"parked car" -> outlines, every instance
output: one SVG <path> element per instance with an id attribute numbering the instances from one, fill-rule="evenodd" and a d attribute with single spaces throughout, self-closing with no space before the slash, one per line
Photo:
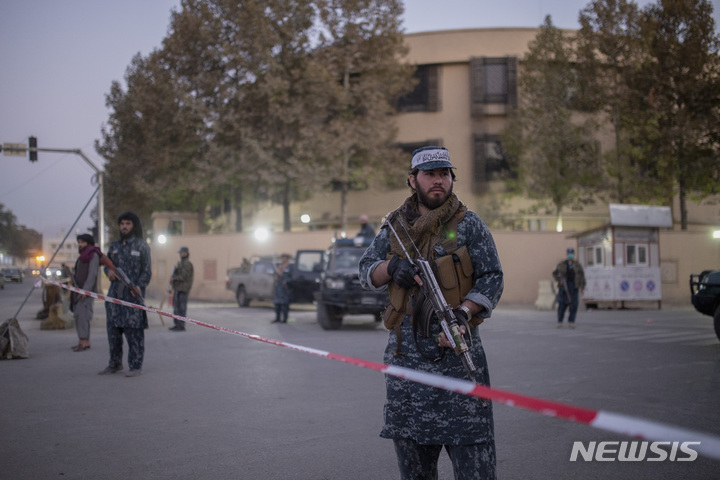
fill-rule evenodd
<path id="1" fill-rule="evenodd" d="M 254 258 L 244 262 L 243 266 L 229 269 L 226 273 L 226 289 L 233 292 L 239 307 L 247 307 L 252 300 L 272 302 L 274 291 L 274 276 L 275 268 L 280 262 L 280 255 L 268 255 Z M 301 250 L 296 253 L 298 258 L 302 255 L 301 261 L 290 265 L 290 279 L 288 283 L 291 295 L 291 303 L 312 303 L 314 299 L 314 293 L 317 289 L 321 270 L 316 264 L 321 261 L 323 250 Z"/>
<path id="2" fill-rule="evenodd" d="M 24 275 L 21 269 L 13 267 L 7 267 L 3 269 L 3 276 L 6 281 L 10 281 L 19 283 L 23 282 Z"/>
<path id="3" fill-rule="evenodd" d="M 352 239 L 336 239 L 331 247 L 327 250 L 322 267 L 322 273 L 319 290 L 315 294 L 317 306 L 317 321 L 324 330 L 334 330 L 340 328 L 344 316 L 368 314 L 373 315 L 376 322 L 380 322 L 382 312 L 389 302 L 389 297 L 387 291 L 379 292 L 372 292 L 363 289 L 359 281 L 359 260 L 371 242 L 372 238 L 357 237 Z"/>
<path id="4" fill-rule="evenodd" d="M 714 330 L 719 340 L 720 338 L 720 270 L 706 270 L 699 274 L 692 274 L 690 277 L 691 301 L 696 310 L 701 313 L 707 315 L 712 316 L 714 320 Z"/>

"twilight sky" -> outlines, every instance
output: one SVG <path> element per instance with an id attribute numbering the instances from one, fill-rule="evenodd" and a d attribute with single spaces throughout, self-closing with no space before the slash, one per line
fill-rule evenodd
<path id="1" fill-rule="evenodd" d="M 109 114 L 104 98 L 113 80 L 123 81 L 126 69 L 135 53 L 146 55 L 160 46 L 168 27 L 171 10 L 179 8 L 180 0 L 136 0 L 110 1 L 86 0 L 2 0 L 0 8 L 0 142 L 26 143 L 29 136 L 37 136 L 39 148 L 79 149 L 101 170 L 105 161 L 95 152 L 94 145 Z M 47 237 L 61 237 L 70 227 L 96 188 L 91 182 L 94 171 L 79 156 L 72 154 L 39 152 L 39 161 L 31 164 L 26 157 L 0 156 L 0 204 L 15 214 L 18 223 L 41 232 Z M 407 33 L 462 28 L 505 27 L 538 27 L 547 14 L 551 14 L 554 25 L 563 28 L 578 28 L 578 13 L 590 0 L 405 0 L 404 28 Z M 94 201 L 76 227 L 76 232 L 85 232 L 92 223 L 88 213 Z M 714 19 L 720 25 L 718 0 L 714 0 Z M 637 4 L 644 7 L 650 0 L 639 0 Z"/>

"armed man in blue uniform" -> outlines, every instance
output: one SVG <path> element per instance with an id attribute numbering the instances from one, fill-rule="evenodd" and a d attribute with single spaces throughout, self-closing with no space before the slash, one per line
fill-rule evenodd
<path id="1" fill-rule="evenodd" d="M 408 180 L 412 193 L 399 208 L 389 213 L 378 234 L 360 261 L 360 281 L 366 289 L 377 291 L 389 289 L 390 303 L 383 315 L 384 324 L 389 330 L 389 338 L 384 357 L 384 363 L 464 379 L 467 374 L 460 357 L 456 356 L 440 326 L 436 315 L 419 287 L 417 271 L 406 255 L 421 256 L 430 262 L 442 294 L 458 319 L 462 320 L 461 332 L 469 331 L 469 353 L 476 368 L 474 381 L 489 386 L 487 362 L 477 326 L 490 316 L 500 299 L 503 289 L 503 273 L 493 238 L 484 222 L 464 205 L 453 192 L 455 177 L 447 148 L 425 147 L 413 152 Z M 386 376 L 386 399 L 381 437 L 393 439 L 402 479 L 436 479 L 439 455 L 444 446 L 450 457 L 456 479 L 496 479 L 496 461 L 492 402 L 428 386 L 396 377 Z"/>
<path id="2" fill-rule="evenodd" d="M 120 239 L 111 243 L 107 255 L 117 269 L 121 269 L 129 279 L 130 286 L 115 271 L 104 268 L 111 282 L 108 292 L 108 296 L 136 304 L 145 294 L 145 289 L 151 278 L 151 266 L 150 247 L 143 238 L 142 224 L 135 213 L 127 211 L 119 216 L 118 221 L 120 232 Z M 110 357 L 108 366 L 98 374 L 112 374 L 122 371 L 123 334 L 128 344 L 128 361 L 129 371 L 124 375 L 132 378 L 141 374 L 144 356 L 144 329 L 149 328 L 145 310 L 119 305 L 111 302 L 106 302 L 107 331 Z"/>

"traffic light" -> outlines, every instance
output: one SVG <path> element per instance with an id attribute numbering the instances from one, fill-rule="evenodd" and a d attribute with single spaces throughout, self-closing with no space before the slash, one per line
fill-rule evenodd
<path id="1" fill-rule="evenodd" d="M 37 138 L 33 136 L 30 136 L 28 140 L 28 148 L 30 149 L 37 148 Z M 38 160 L 37 150 L 28 150 L 29 154 L 29 161 L 34 162 Z"/>

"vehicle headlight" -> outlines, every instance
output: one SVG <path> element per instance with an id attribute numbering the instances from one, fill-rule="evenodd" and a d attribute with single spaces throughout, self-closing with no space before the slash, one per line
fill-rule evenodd
<path id="1" fill-rule="evenodd" d="M 327 289 L 343 289 L 345 288 L 345 284 L 344 280 L 340 279 L 328 278 L 325 281 L 325 285 Z"/>

